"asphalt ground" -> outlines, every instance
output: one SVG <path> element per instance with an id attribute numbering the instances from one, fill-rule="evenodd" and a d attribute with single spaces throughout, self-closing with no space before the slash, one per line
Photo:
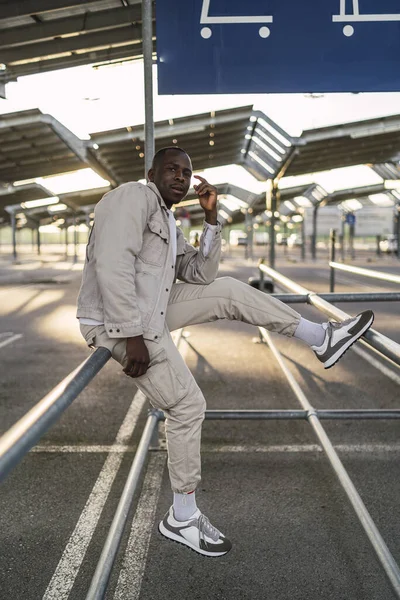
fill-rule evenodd
<path id="1" fill-rule="evenodd" d="M 110 582 L 107 598 L 146 600 L 260 600 L 390 600 L 395 597 L 371 547 L 309 425 L 302 421 L 205 421 L 203 428 L 203 477 L 197 496 L 199 508 L 234 542 L 232 552 L 220 559 L 207 559 L 165 539 L 157 532 L 157 524 L 172 502 L 164 450 L 150 452 Z M 135 385 L 121 371 L 117 364 L 110 361 L 55 425 L 0 486 L 0 600 L 84 599 L 120 496 L 146 419 L 148 405 L 136 393 Z M 0 433 L 5 431 L 89 355 L 75 321 L 75 306 L 82 266 L 25 257 L 18 266 L 0 259 Z M 241 323 L 224 321 L 189 328 L 180 348 L 205 395 L 209 408 L 301 408 L 268 348 L 257 342 L 257 329 Z M 400 428 L 399 421 L 323 421 L 323 425 L 396 560 L 400 563 L 399 484 Z M 400 373 L 360 344 L 327 372 L 300 341 L 272 336 L 312 405 L 318 408 L 399 408 Z M 276 268 L 311 290 L 329 291 L 329 277 L 325 258 L 303 264 L 295 252 L 285 258 L 280 251 Z M 377 303 L 369 305 L 376 313 L 374 328 L 400 343 L 399 303 Z M 219 273 L 245 280 L 257 274 L 256 261 L 246 261 L 237 250 L 235 258 L 225 258 Z M 397 286 L 338 273 L 337 291 L 395 290 Z M 399 263 L 392 257 L 357 256 L 356 265 L 400 274 Z M 306 317 L 323 322 L 322 314 L 309 306 L 295 306 Z M 353 314 L 367 307 L 363 304 L 338 306 Z"/>

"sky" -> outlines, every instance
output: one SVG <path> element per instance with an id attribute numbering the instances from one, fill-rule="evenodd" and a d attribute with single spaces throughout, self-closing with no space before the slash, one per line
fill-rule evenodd
<path id="1" fill-rule="evenodd" d="M 82 139 L 88 139 L 90 133 L 144 123 L 143 67 L 141 60 L 117 65 L 110 65 L 97 68 L 86 66 L 23 77 L 7 85 L 7 100 L 0 100 L 0 114 L 35 108 L 52 115 Z M 154 117 L 156 121 L 205 112 L 249 105 L 265 113 L 292 136 L 298 136 L 306 129 L 400 113 L 400 93 L 333 94 L 319 95 L 284 94 L 168 96 L 157 96 L 157 72 L 154 66 Z M 380 178 L 366 167 L 353 167 L 323 174 L 307 176 L 306 181 L 319 183 L 329 191 L 381 182 Z M 265 185 L 257 181 L 240 166 L 208 170 L 204 172 L 212 183 L 221 183 L 227 181 L 256 192 L 264 190 Z M 45 184 L 56 193 L 104 185 L 104 181 L 88 170 L 78 175 L 47 179 Z M 298 182 L 291 178 L 282 185 L 293 185 Z"/>

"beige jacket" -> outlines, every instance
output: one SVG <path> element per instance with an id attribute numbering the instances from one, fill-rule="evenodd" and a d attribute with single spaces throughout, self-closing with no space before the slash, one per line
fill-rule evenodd
<path id="1" fill-rule="evenodd" d="M 125 184 L 107 193 L 98 203 L 95 208 L 94 224 L 89 237 L 81 287 L 78 298 L 77 317 L 94 319 L 104 322 L 109 337 L 122 338 L 143 335 L 145 339 L 159 340 L 162 335 L 171 286 L 178 279 L 187 283 L 208 284 L 215 279 L 218 270 L 221 247 L 221 226 L 217 227 L 207 258 L 202 251 L 191 246 L 184 238 L 181 230 L 177 227 L 177 248 L 176 265 L 172 255 L 167 208 L 155 184 L 142 184 L 133 182 Z"/>

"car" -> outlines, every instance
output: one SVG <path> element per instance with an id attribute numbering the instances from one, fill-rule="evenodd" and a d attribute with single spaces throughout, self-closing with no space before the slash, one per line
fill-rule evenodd
<path id="1" fill-rule="evenodd" d="M 279 245 L 287 245 L 288 239 L 286 235 L 279 233 L 277 233 L 276 236 L 276 244 Z"/>
<path id="2" fill-rule="evenodd" d="M 292 234 L 288 237 L 287 242 L 288 247 L 292 248 L 295 246 L 302 246 L 302 239 L 301 235 L 296 234 Z"/>
<path id="3" fill-rule="evenodd" d="M 388 253 L 396 253 L 397 251 L 398 245 L 397 236 L 393 234 L 387 235 L 384 239 L 379 242 L 379 248 L 381 252 Z"/>

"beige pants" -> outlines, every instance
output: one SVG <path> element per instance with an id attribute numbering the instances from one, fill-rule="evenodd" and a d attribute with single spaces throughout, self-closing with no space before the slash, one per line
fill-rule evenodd
<path id="1" fill-rule="evenodd" d="M 169 473 L 173 491 L 183 493 L 194 490 L 201 479 L 201 464 L 200 453 L 201 429 L 206 405 L 204 397 L 194 378 L 172 340 L 170 332 L 183 327 L 223 319 L 238 320 L 289 336 L 293 335 L 300 319 L 300 315 L 290 307 L 266 294 L 230 277 L 218 278 L 210 285 L 176 284 L 172 287 L 166 318 L 166 326 L 161 342 L 146 341 L 150 356 L 150 365 L 146 374 L 134 379 L 135 384 L 147 397 L 153 406 L 164 411 L 166 418 L 166 429 Z M 88 344 L 97 347 L 107 347 L 111 352 L 113 357 L 125 367 L 126 361 L 126 339 L 117 339 L 109 338 L 103 326 L 81 325 L 81 332 Z"/>

